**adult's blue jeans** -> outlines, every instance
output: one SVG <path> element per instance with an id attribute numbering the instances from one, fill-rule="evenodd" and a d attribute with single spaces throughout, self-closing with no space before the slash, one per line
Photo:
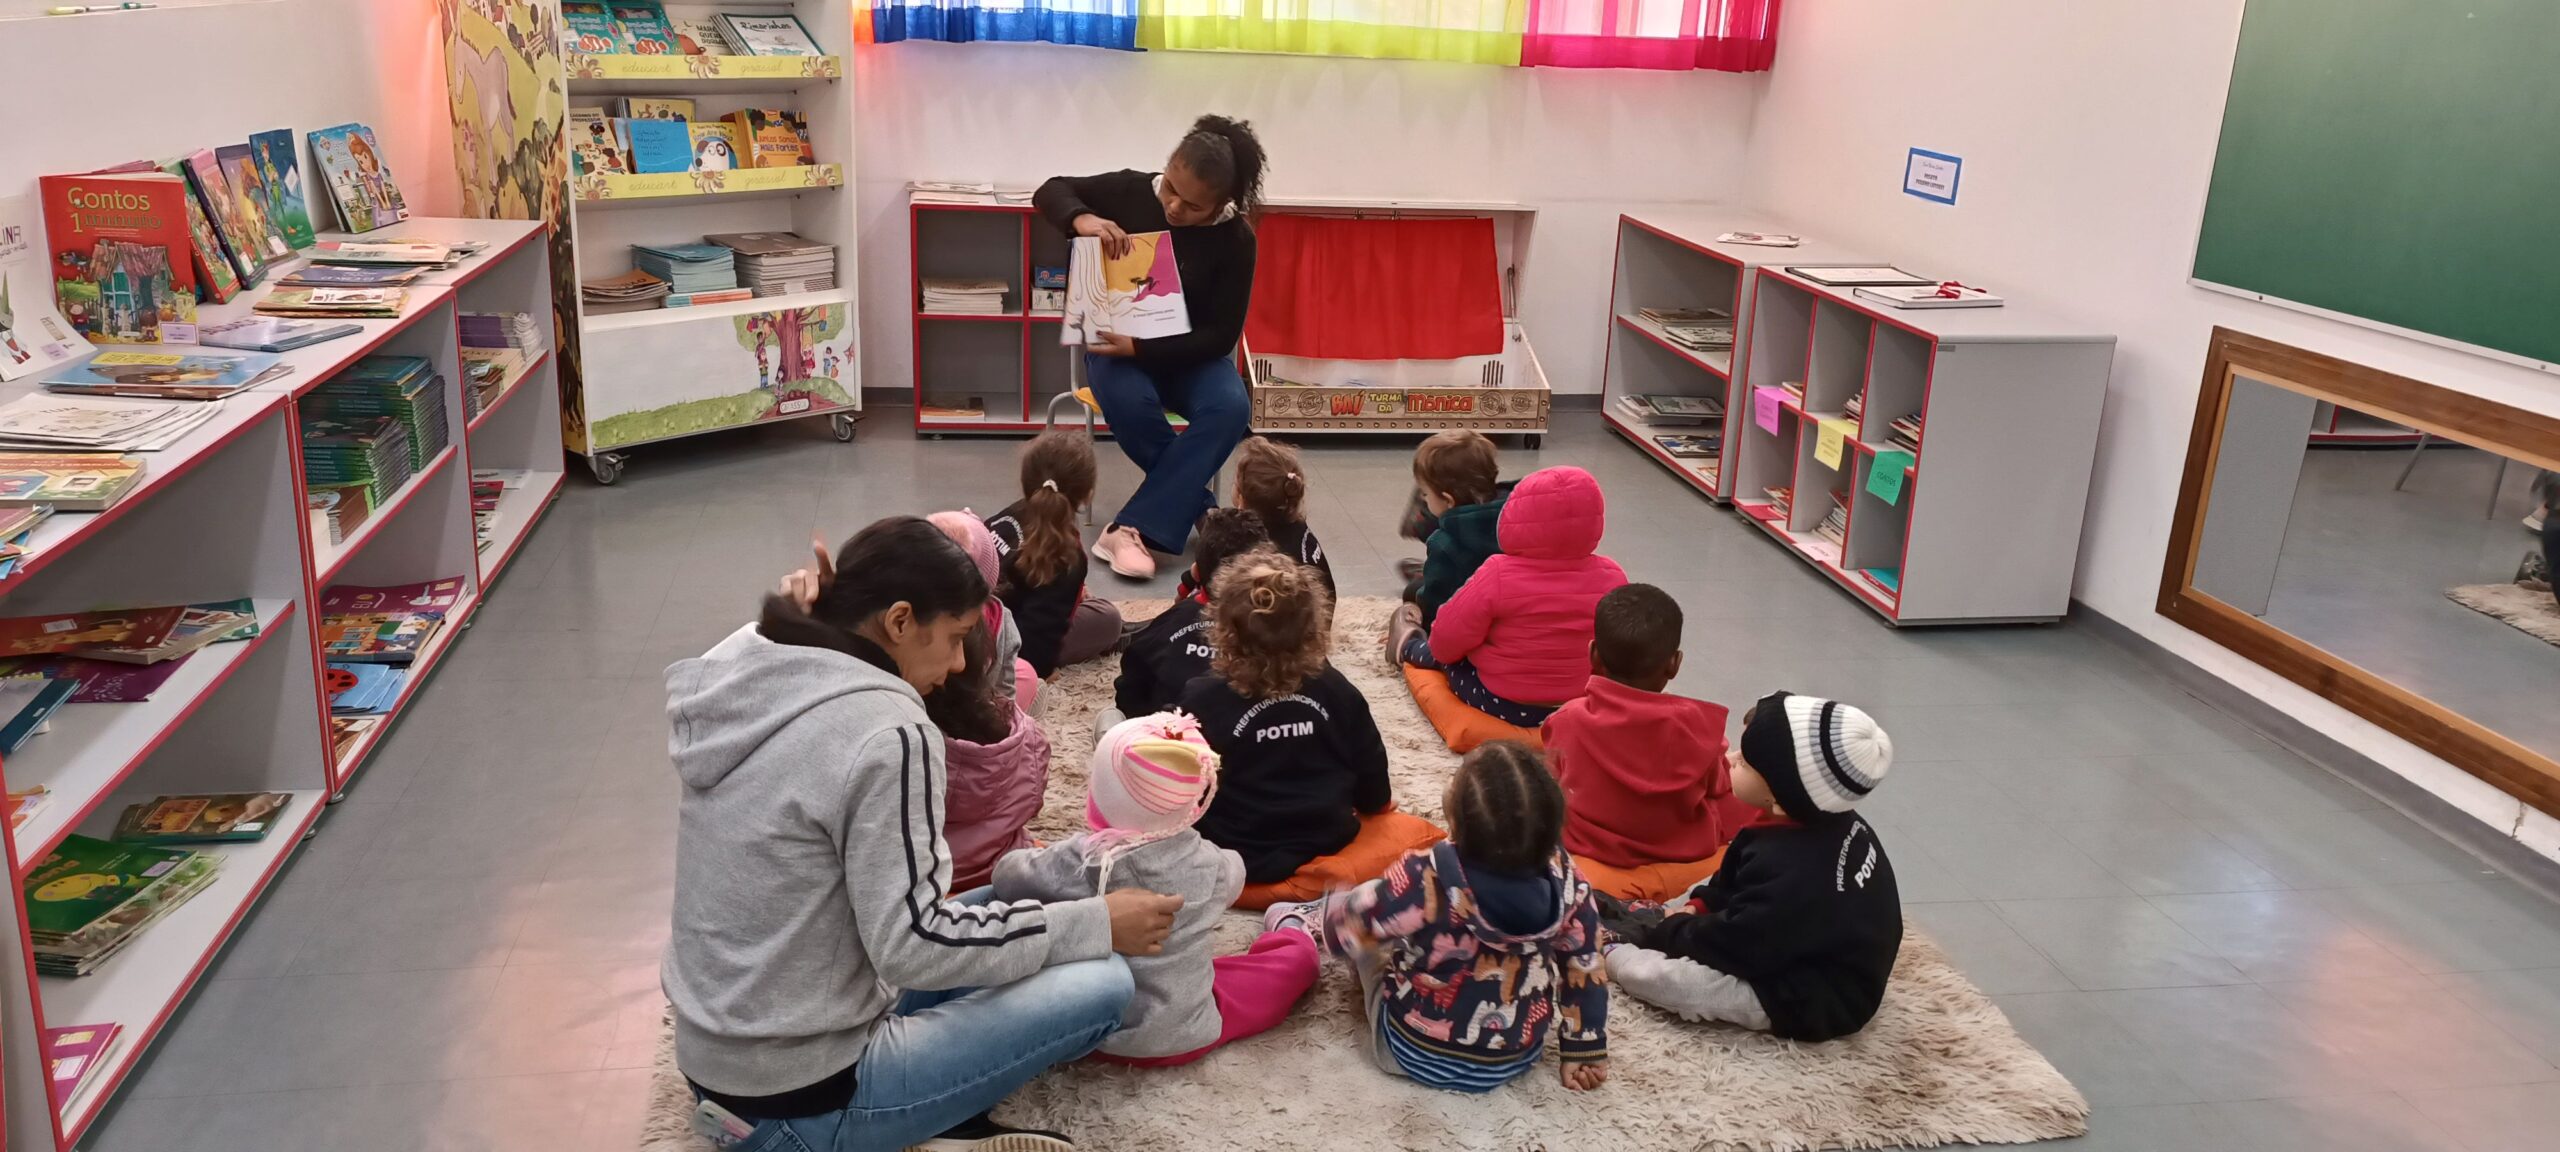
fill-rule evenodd
<path id="1" fill-rule="evenodd" d="M 1145 474 L 1140 486 L 1111 523 L 1136 529 L 1151 549 L 1181 554 L 1199 517 L 1215 505 L 1214 480 L 1229 454 L 1247 433 L 1250 400 L 1244 383 L 1229 360 L 1222 358 L 1180 368 L 1146 367 L 1129 357 L 1086 355 L 1087 380 L 1120 448 Z M 1184 416 L 1189 426 L 1177 435 L 1166 416 L 1167 411 Z"/>
<path id="2" fill-rule="evenodd" d="M 1127 963 L 1115 956 L 1046 968 L 1028 978 L 996 988 L 907 993 L 875 1029 L 857 1065 L 857 1088 L 847 1109 L 816 1116 L 759 1122 L 737 1152 L 900 1152 L 989 1109 L 1050 1066 L 1087 1055 L 1115 1029 L 1135 989 Z"/>

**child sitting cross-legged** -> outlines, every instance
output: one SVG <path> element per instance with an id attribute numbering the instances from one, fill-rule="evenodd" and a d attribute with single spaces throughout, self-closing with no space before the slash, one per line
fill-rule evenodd
<path id="1" fill-rule="evenodd" d="M 1605 528 L 1605 498 L 1597 481 L 1585 470 L 1569 466 L 1541 469 L 1519 481 L 1499 513 L 1500 554 L 1487 558 L 1440 610 L 1428 635 L 1429 665 L 1446 669 L 1448 689 L 1460 703 L 1507 725 L 1535 729 L 1562 704 L 1585 692 L 1594 607 L 1605 593 L 1628 582 L 1619 564 L 1595 552 Z M 1404 636 L 1391 641 L 1404 652 Z"/>
<path id="2" fill-rule="evenodd" d="M 1564 841 L 1581 873 L 1595 888 L 1621 900 L 1666 901 L 1679 897 L 1716 870 L 1721 850 L 1739 828 L 1756 818 L 1757 811 L 1732 798 L 1726 759 L 1727 709 L 1717 704 L 1670 694 L 1664 690 L 1681 669 L 1682 612 L 1671 596 L 1650 585 L 1628 583 L 1603 595 L 1595 611 L 1588 692 L 1551 715 L 1543 729 L 1547 760 L 1568 797 Z"/>
<path id="3" fill-rule="evenodd" d="M 1608 928 L 1621 941 L 1608 952 L 1611 973 L 1626 993 L 1693 1020 L 1726 1022 L 1793 1040 L 1822 1041 L 1858 1032 L 1877 1012 L 1902 939 L 1902 918 L 1894 872 L 1872 828 L 1852 810 L 1891 766 L 1891 741 L 1864 711 L 1836 702 L 1781 692 L 1762 698 L 1748 714 L 1731 774 L 1735 794 L 1774 818 L 1738 832 L 1714 876 L 1671 916 L 1649 923 L 1619 908 L 1608 911 Z"/>
<path id="4" fill-rule="evenodd" d="M 1564 1085 L 1576 1091 L 1598 1087 L 1606 1078 L 1608 993 L 1594 900 L 1559 847 L 1565 799 L 1535 751 L 1515 741 L 1493 741 L 1468 754 L 1448 786 L 1444 801 L 1453 840 L 1406 857 L 1384 876 L 1315 904 L 1274 905 L 1265 919 L 1268 928 L 1305 930 L 1348 959 L 1361 982 L 1364 1007 L 1370 1018 L 1369 1056 L 1382 1071 L 1437 1088 L 1483 1093 L 1512 1080 L 1542 1060 L 1551 1029 L 1557 1041 Z"/>
<path id="5" fill-rule="evenodd" d="M 1197 825 L 1202 836 L 1242 856 L 1249 886 L 1236 903 L 1257 910 L 1277 900 L 1303 900 L 1375 877 L 1406 851 L 1441 839 L 1440 830 L 1419 818 L 1393 811 L 1386 749 L 1364 696 L 1328 659 L 1332 607 L 1316 571 L 1262 547 L 1229 559 L 1212 577 L 1211 629 L 1212 674 L 1193 679 L 1180 694 L 1179 709 L 1197 718 L 1204 736 L 1220 756 L 1225 773 L 1220 793 Z"/>
<path id="6" fill-rule="evenodd" d="M 1114 707 L 1096 727 L 1105 729 L 1122 717 L 1141 715 L 1172 708 L 1191 679 L 1210 673 L 1215 650 L 1211 642 L 1208 587 L 1215 574 L 1230 558 L 1257 547 L 1267 547 L 1270 541 L 1258 514 L 1242 508 L 1219 508 L 1204 514 L 1196 528 L 1193 549 L 1194 561 L 1182 584 L 1188 591 L 1131 636 L 1123 650 L 1114 695 Z"/>
<path id="7" fill-rule="evenodd" d="M 1206 842 L 1192 826 L 1218 792 L 1219 760 L 1189 717 L 1164 712 L 1125 720 L 1102 733 L 1090 764 L 1087 816 L 1090 831 L 1045 847 L 1012 852 L 995 865 L 996 899 L 1053 902 L 1095 897 L 1117 886 L 1180 896 L 1184 903 L 1159 954 L 1128 958 L 1137 989 L 1117 1031 L 1100 1043 L 1100 1059 L 1145 1066 L 1185 1064 L 1228 1042 L 1265 1031 L 1280 1022 L 1317 977 L 1321 959 L 1308 938 L 1295 932 L 1268 932 L 1244 954 L 1211 959 L 1213 927 L 1244 885 L 1244 866 L 1236 854 Z"/>

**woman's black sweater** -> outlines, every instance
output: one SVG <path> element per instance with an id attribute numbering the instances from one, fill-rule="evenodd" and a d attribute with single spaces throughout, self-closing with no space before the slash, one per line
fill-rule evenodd
<path id="1" fill-rule="evenodd" d="M 1135 340 L 1135 360 L 1142 366 L 1184 367 L 1227 356 L 1240 342 L 1250 301 L 1255 267 L 1256 240 L 1250 225 L 1242 216 L 1206 226 L 1172 228 L 1154 191 L 1152 173 L 1126 170 L 1081 177 L 1054 177 L 1039 187 L 1033 200 L 1037 211 L 1068 236 L 1074 237 L 1076 218 L 1090 212 L 1132 233 L 1171 231 L 1191 332 L 1177 336 Z"/>

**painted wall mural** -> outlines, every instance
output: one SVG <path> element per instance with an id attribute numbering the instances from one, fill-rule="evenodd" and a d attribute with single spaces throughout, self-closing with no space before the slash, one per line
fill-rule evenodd
<path id="1" fill-rule="evenodd" d="M 600 332 L 588 351 L 591 373 L 617 382 L 610 394 L 615 411 L 592 412 L 592 451 L 596 451 L 853 406 L 853 397 L 838 375 L 851 371 L 854 340 L 849 306 L 836 304 Z M 722 330 L 727 339 L 706 338 L 708 333 Z"/>

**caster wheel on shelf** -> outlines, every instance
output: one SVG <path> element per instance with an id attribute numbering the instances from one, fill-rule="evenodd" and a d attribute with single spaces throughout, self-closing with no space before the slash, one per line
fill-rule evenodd
<path id="1" fill-rule="evenodd" d="M 1534 450 L 1541 448 L 1543 439 L 1542 434 L 1525 434 L 1522 439 L 1523 446 L 1527 449 Z"/>
<path id="2" fill-rule="evenodd" d="M 856 440 L 857 420 L 851 415 L 835 415 L 830 418 L 830 427 L 835 440 L 848 443 Z"/>
<path id="3" fill-rule="evenodd" d="M 605 453 L 588 457 L 588 462 L 595 480 L 601 485 L 612 486 L 621 477 L 627 459 L 618 453 Z"/>

